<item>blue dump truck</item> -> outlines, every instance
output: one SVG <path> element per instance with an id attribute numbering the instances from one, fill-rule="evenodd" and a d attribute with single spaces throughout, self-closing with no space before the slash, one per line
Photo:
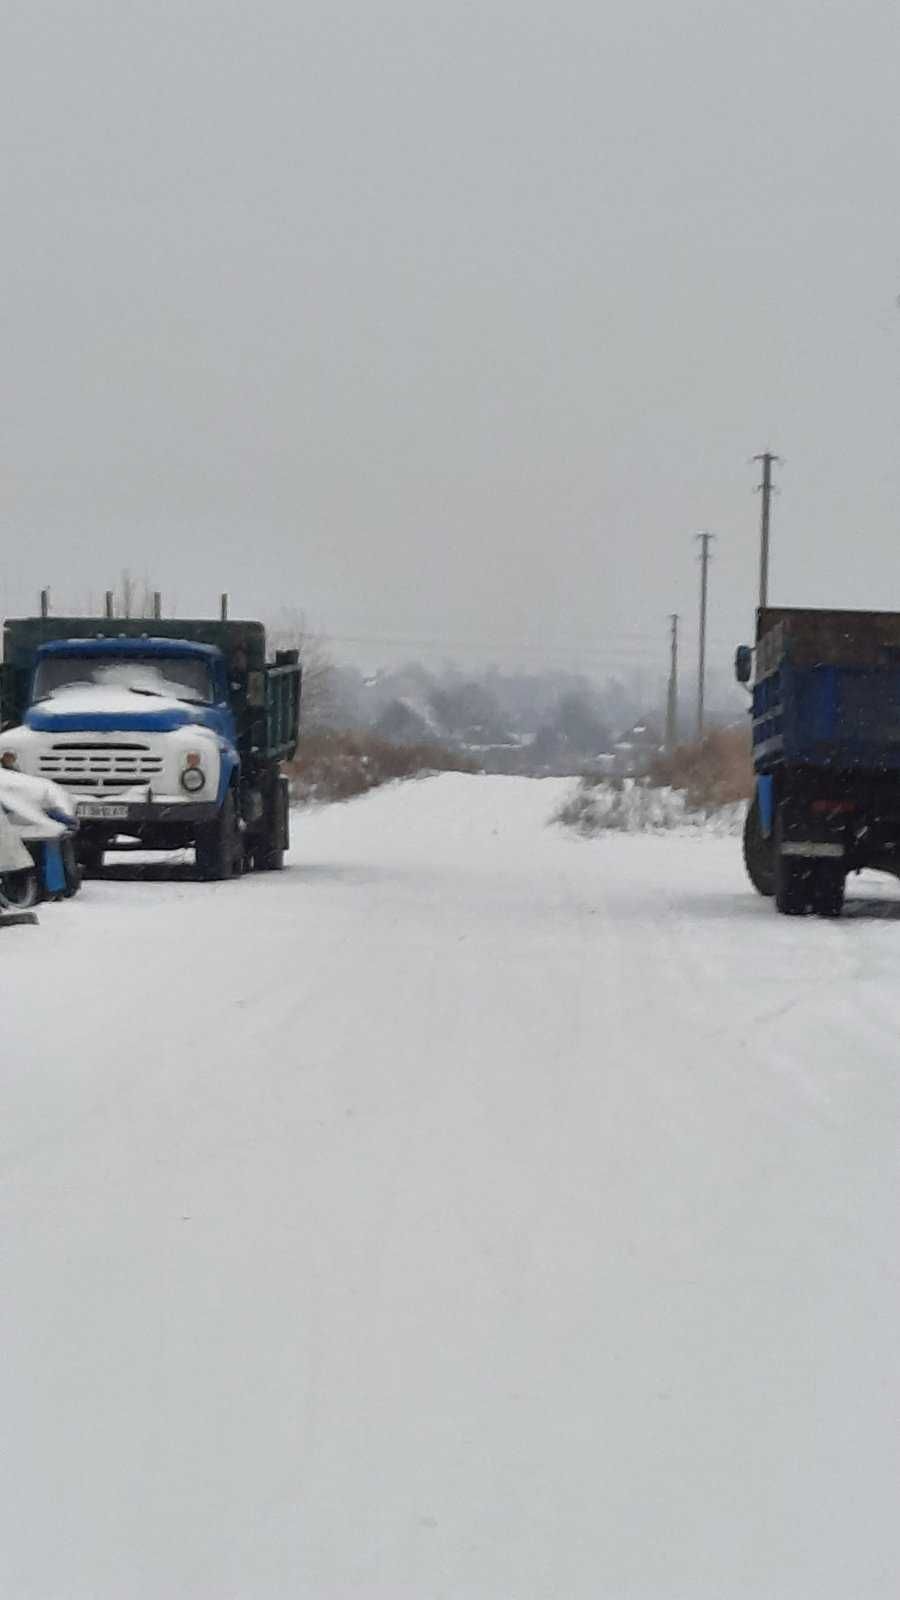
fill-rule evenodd
<path id="1" fill-rule="evenodd" d="M 294 754 L 298 736 L 301 672 L 297 651 L 280 651 L 267 663 L 264 627 L 260 622 L 233 621 L 55 618 L 42 616 L 5 623 L 0 689 L 0 767 L 58 783 L 73 796 L 79 823 L 78 853 L 85 870 L 98 870 L 109 847 L 164 850 L 193 845 L 200 873 L 211 880 L 231 877 L 250 867 L 261 870 L 281 868 L 289 840 L 288 787 L 280 765 Z"/>
<path id="2" fill-rule="evenodd" d="M 774 896 L 778 911 L 788 914 L 816 913 L 832 917 L 841 914 L 846 874 L 868 866 L 900 876 L 900 613 L 805 609 L 765 608 L 758 611 L 756 645 L 739 647 L 736 658 L 737 681 L 751 685 L 755 792 L 745 825 L 744 858 L 752 884 L 762 895 Z"/>

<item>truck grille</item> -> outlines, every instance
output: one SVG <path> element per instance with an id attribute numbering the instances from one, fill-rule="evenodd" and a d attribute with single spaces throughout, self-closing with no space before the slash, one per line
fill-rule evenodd
<path id="1" fill-rule="evenodd" d="M 40 775 L 68 787 L 106 791 L 126 788 L 135 784 L 148 783 L 163 770 L 163 757 L 150 752 L 148 745 L 132 743 L 95 743 L 60 741 L 39 755 Z"/>

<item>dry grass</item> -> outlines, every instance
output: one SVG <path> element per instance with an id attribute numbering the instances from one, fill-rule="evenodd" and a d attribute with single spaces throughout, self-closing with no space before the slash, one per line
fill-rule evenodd
<path id="1" fill-rule="evenodd" d="M 651 784 L 670 787 L 685 793 L 689 807 L 693 809 L 711 809 L 747 799 L 752 795 L 753 774 L 749 728 L 728 727 L 713 730 L 700 742 L 678 747 L 670 756 L 658 756 L 654 762 L 649 775 Z"/>
<path id="2" fill-rule="evenodd" d="M 712 730 L 701 742 L 678 747 L 671 756 L 657 756 L 648 773 L 639 778 L 614 779 L 592 774 L 584 775 L 578 789 L 569 797 L 555 818 L 587 837 L 606 831 L 642 832 L 699 827 L 729 834 L 742 831 L 745 803 L 752 793 L 753 778 L 749 730 L 731 727 Z"/>
<path id="3" fill-rule="evenodd" d="M 287 767 L 293 798 L 300 803 L 324 803 L 351 799 L 385 783 L 401 779 L 410 779 L 441 771 L 475 772 L 479 769 L 470 759 L 441 746 L 429 744 L 395 744 L 366 731 L 344 731 L 320 729 L 301 736 L 296 758 Z"/>

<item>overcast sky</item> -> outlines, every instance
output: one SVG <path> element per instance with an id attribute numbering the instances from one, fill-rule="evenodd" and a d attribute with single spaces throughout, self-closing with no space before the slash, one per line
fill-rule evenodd
<path id="1" fill-rule="evenodd" d="M 506 663 L 664 661 L 667 612 L 696 627 L 696 530 L 718 534 L 711 595 L 715 662 L 752 629 L 758 508 L 749 456 L 769 446 L 786 457 L 774 522 L 773 600 L 900 608 L 900 114 L 897 93 L 900 16 L 895 0 L 553 0 L 0 0 L 1 293 L 0 609 L 33 611 L 41 584 L 78 605 L 129 569 L 152 580 L 183 615 L 207 612 L 225 587 L 237 612 L 265 616 L 288 604 L 354 651 L 414 654 L 395 640 Z"/>

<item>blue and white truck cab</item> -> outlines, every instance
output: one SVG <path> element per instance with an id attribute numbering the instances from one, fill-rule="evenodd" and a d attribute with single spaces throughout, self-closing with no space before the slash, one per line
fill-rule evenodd
<path id="1" fill-rule="evenodd" d="M 96 868 L 112 843 L 151 850 L 193 845 L 201 872 L 212 879 L 231 876 L 250 864 L 256 868 L 280 868 L 288 842 L 288 794 L 280 763 L 295 752 L 299 720 L 300 668 L 296 652 L 279 652 L 274 663 L 266 664 L 264 631 L 260 623 L 40 618 L 8 622 L 4 628 L 3 730 L 0 734 L 0 767 L 55 781 L 73 796 L 80 825 L 79 851 L 86 868 Z"/>

